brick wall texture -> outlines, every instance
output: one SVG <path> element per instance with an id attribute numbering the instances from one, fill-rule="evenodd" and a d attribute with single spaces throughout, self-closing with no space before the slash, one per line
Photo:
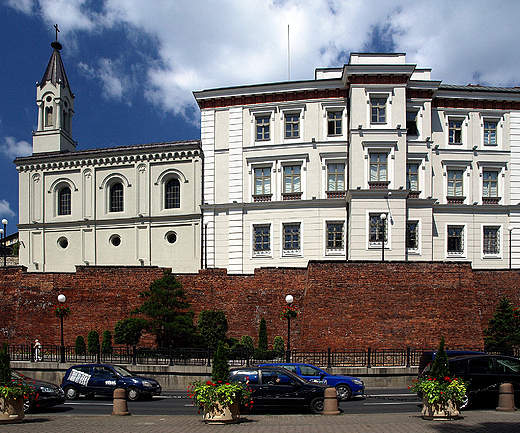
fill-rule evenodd
<path id="1" fill-rule="evenodd" d="M 516 307 L 520 307 L 520 270 L 472 270 L 470 263 L 350 262 L 321 262 L 310 262 L 307 268 L 261 268 L 252 275 L 228 275 L 224 269 L 201 270 L 198 274 L 178 274 L 196 314 L 203 309 L 225 310 L 230 326 L 228 336 L 237 338 L 251 334 L 256 344 L 260 319 L 266 318 L 270 345 L 275 335 L 287 336 L 287 323 L 279 318 L 287 294 L 294 295 L 294 303 L 301 311 L 301 316 L 291 322 L 291 347 L 298 350 L 331 349 L 402 348 L 408 346 L 419 348 L 437 347 L 441 334 L 445 336 L 448 347 L 483 348 L 483 330 L 494 313 L 500 298 L 505 295 Z M 78 267 L 76 273 L 26 273 L 23 267 L 0 268 L 0 340 L 8 340 L 13 344 L 29 344 L 37 338 L 45 344 L 60 344 L 60 322 L 52 313 L 60 293 L 65 295 L 73 313 L 64 322 L 66 345 L 73 345 L 77 335 L 85 336 L 93 329 L 101 333 L 107 329 L 113 331 L 116 321 L 130 316 L 130 311 L 142 303 L 138 293 L 147 289 L 153 281 L 163 275 L 163 269 L 155 267 Z M 153 345 L 153 337 L 145 335 L 141 345 Z"/>

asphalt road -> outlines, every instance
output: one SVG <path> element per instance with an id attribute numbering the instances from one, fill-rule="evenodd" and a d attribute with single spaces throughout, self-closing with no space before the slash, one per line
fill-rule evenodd
<path id="1" fill-rule="evenodd" d="M 411 394 L 407 388 L 387 388 L 383 389 L 367 389 L 365 398 L 356 397 L 349 401 L 341 403 L 339 407 L 344 413 L 357 414 L 397 413 L 420 412 L 420 401 L 415 394 Z M 149 400 L 134 402 L 128 402 L 128 411 L 134 415 L 194 415 L 198 413 L 198 408 L 193 405 L 191 399 L 188 399 L 185 392 L 170 392 L 166 391 L 163 395 Z M 51 408 L 42 409 L 36 414 L 29 414 L 28 418 L 42 413 L 57 415 L 110 415 L 113 409 L 113 400 L 107 397 L 98 396 L 91 398 L 82 397 L 73 401 L 67 400 L 65 404 Z M 270 412 L 276 414 L 287 413 L 287 411 Z"/>

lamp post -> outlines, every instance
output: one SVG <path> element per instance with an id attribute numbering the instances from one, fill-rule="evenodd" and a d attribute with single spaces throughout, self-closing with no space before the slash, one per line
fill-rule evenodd
<path id="1" fill-rule="evenodd" d="M 387 216 L 386 213 L 381 213 L 380 216 L 380 218 L 382 226 L 382 237 L 381 241 L 382 249 L 381 248 L 382 254 L 382 260 L 384 263 L 384 259 L 385 241 L 385 225 Z"/>
<path id="2" fill-rule="evenodd" d="M 287 316 L 288 329 L 287 334 L 287 345 L 286 358 L 286 362 L 290 362 L 291 353 L 290 338 L 290 316 L 291 315 Z M 289 294 L 284 298 L 289 307 L 293 302 L 294 299 L 292 295 Z"/>
<path id="3" fill-rule="evenodd" d="M 61 336 L 60 357 L 60 361 L 61 363 L 65 363 L 65 350 L 64 341 L 63 320 L 63 314 L 60 315 L 61 325 Z M 58 301 L 63 304 L 66 300 L 66 299 L 65 295 L 61 294 L 59 295 L 58 296 Z"/>
<path id="4" fill-rule="evenodd" d="M 8 223 L 7 219 L 3 218 L 5 219 L 2 219 L 3 229 L 3 248 L 4 268 L 6 265 L 6 239 L 7 231 L 6 227 Z"/>
<path id="5" fill-rule="evenodd" d="M 512 269 L 512 232 L 514 228 L 511 224 L 509 227 L 508 225 L 509 237 L 509 269 Z"/>

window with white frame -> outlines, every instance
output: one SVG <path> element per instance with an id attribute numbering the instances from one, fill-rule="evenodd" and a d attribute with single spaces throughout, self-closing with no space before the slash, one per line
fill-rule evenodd
<path id="1" fill-rule="evenodd" d="M 419 168 L 420 164 L 418 163 L 412 162 L 407 164 L 406 173 L 406 189 L 410 191 L 417 192 L 419 191 L 419 187 L 418 178 Z"/>
<path id="2" fill-rule="evenodd" d="M 406 244 L 408 251 L 417 251 L 419 248 L 419 221 L 407 221 Z"/>
<path id="3" fill-rule="evenodd" d="M 301 165 L 283 165 L 283 200 L 296 199 L 301 199 Z"/>
<path id="4" fill-rule="evenodd" d="M 369 216 L 369 240 L 370 246 L 381 246 L 383 239 L 386 245 L 388 239 L 388 235 L 387 224 L 388 218 L 384 219 L 381 218 L 381 213 L 371 213 Z"/>
<path id="5" fill-rule="evenodd" d="M 327 197 L 329 198 L 344 197 L 345 187 L 345 163 L 327 163 Z"/>
<path id="6" fill-rule="evenodd" d="M 172 178 L 167 181 L 164 192 L 165 192 L 164 203 L 166 209 L 180 208 L 180 182 L 177 178 Z"/>
<path id="7" fill-rule="evenodd" d="M 483 198 L 498 198 L 498 172 L 495 170 L 485 170 L 482 172 L 483 186 L 483 191 L 482 189 Z"/>
<path id="8" fill-rule="evenodd" d="M 301 253 L 301 223 L 284 223 L 282 227 L 283 233 L 283 255 L 295 255 Z"/>
<path id="9" fill-rule="evenodd" d="M 110 185 L 109 190 L 109 212 L 124 212 L 124 190 L 122 182 L 115 182 Z"/>
<path id="10" fill-rule="evenodd" d="M 254 177 L 254 201 L 271 201 L 271 167 L 257 167 L 253 169 Z"/>
<path id="11" fill-rule="evenodd" d="M 386 123 L 386 107 L 387 99 L 383 97 L 370 97 L 371 121 L 372 124 L 382 124 Z"/>
<path id="12" fill-rule="evenodd" d="M 342 135 L 342 111 L 337 111 L 327 110 L 327 136 L 337 136 Z"/>
<path id="13" fill-rule="evenodd" d="M 379 153 L 371 152 L 369 156 L 370 160 L 370 182 L 388 182 L 388 153 Z"/>
<path id="14" fill-rule="evenodd" d="M 451 119 L 450 117 L 448 124 L 448 142 L 451 144 L 462 144 L 462 130 L 463 120 L 461 119 Z"/>
<path id="15" fill-rule="evenodd" d="M 57 197 L 58 201 L 58 215 L 71 215 L 71 190 L 69 186 L 64 186 L 59 189 Z"/>
<path id="16" fill-rule="evenodd" d="M 327 244 L 326 249 L 327 253 L 343 252 L 344 248 L 344 222 L 326 222 Z"/>
<path id="17" fill-rule="evenodd" d="M 285 119 L 285 138 L 300 138 L 300 113 L 285 113 L 284 117 Z"/>
<path id="18" fill-rule="evenodd" d="M 414 110 L 408 110 L 406 114 L 406 122 L 407 134 L 412 136 L 416 136 L 419 135 L 418 127 L 417 125 L 417 121 L 418 111 Z"/>
<path id="19" fill-rule="evenodd" d="M 493 255 L 495 256 L 500 254 L 500 244 L 499 240 L 500 236 L 500 227 L 496 226 L 483 226 L 483 255 Z"/>
<path id="20" fill-rule="evenodd" d="M 271 255 L 271 224 L 258 224 L 253 226 L 253 257 L 263 257 Z"/>
<path id="21" fill-rule="evenodd" d="M 497 145 L 497 129 L 498 121 L 484 120 L 484 145 Z"/>
<path id="22" fill-rule="evenodd" d="M 464 193 L 463 186 L 463 176 L 464 170 L 460 169 L 447 169 L 447 197 L 453 197 L 462 198 Z"/>
<path id="23" fill-rule="evenodd" d="M 256 140 L 257 141 L 265 141 L 270 140 L 270 115 L 255 115 Z"/>
<path id="24" fill-rule="evenodd" d="M 464 253 L 464 226 L 460 225 L 447 225 L 447 254 L 451 256 L 462 256 Z"/>

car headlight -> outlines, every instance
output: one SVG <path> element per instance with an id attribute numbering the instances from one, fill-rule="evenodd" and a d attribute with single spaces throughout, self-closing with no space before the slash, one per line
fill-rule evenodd
<path id="1" fill-rule="evenodd" d="M 142 381 L 142 385 L 145 387 L 153 387 L 153 384 L 151 382 L 147 381 Z"/>
<path id="2" fill-rule="evenodd" d="M 356 379 L 352 380 L 352 381 L 354 384 L 362 386 L 363 385 L 363 381 Z"/>
<path id="3" fill-rule="evenodd" d="M 39 389 L 41 389 L 41 392 L 50 393 L 55 393 L 56 391 L 55 389 L 43 386 Z"/>

